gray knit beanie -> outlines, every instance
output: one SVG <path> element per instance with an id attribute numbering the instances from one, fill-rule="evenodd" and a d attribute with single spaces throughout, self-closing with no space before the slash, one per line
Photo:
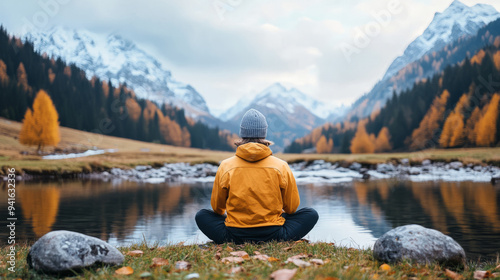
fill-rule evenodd
<path id="1" fill-rule="evenodd" d="M 268 125 L 265 117 L 262 113 L 254 109 L 249 109 L 244 115 L 241 121 L 240 128 L 240 138 L 266 138 Z"/>

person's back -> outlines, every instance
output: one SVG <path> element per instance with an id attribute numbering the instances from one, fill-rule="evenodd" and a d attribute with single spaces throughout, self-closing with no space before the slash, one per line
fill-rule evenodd
<path id="1" fill-rule="evenodd" d="M 314 209 L 306 208 L 296 211 L 300 203 L 299 193 L 292 173 L 287 163 L 273 156 L 268 146 L 272 143 L 265 139 L 267 131 L 267 123 L 264 116 L 256 110 L 251 109 L 244 115 L 240 127 L 240 135 L 242 139 L 237 144 L 236 155 L 222 162 L 217 172 L 212 192 L 211 205 L 214 211 L 206 210 L 199 211 L 196 216 L 196 222 L 201 231 L 217 243 L 232 241 L 238 243 L 250 241 L 291 240 L 298 240 L 307 234 L 317 222 L 318 214 Z"/>

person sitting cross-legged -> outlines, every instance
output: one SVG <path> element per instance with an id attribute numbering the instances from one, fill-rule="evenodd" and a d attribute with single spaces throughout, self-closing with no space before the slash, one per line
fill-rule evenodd
<path id="1" fill-rule="evenodd" d="M 203 209 L 197 213 L 195 219 L 198 227 L 208 238 L 219 244 L 227 242 L 233 242 L 239 244 L 246 242 L 256 242 L 300 240 L 314 227 L 318 219 L 318 214 L 313 208 L 303 208 L 297 211 L 300 201 L 298 189 L 293 175 L 288 164 L 284 161 L 273 156 L 269 147 L 272 143 L 266 139 L 268 126 L 265 116 L 255 109 L 251 109 L 246 112 L 241 121 L 240 128 L 240 140 L 236 143 L 237 149 L 235 156 L 222 161 L 217 171 L 212 191 L 211 204 L 213 210 Z"/>

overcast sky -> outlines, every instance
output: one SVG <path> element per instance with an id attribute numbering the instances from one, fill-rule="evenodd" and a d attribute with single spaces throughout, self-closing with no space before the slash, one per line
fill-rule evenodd
<path id="1" fill-rule="evenodd" d="M 211 109 L 219 110 L 232 106 L 241 96 L 257 94 L 272 83 L 279 82 L 288 87 L 295 87 L 321 101 L 334 105 L 349 104 L 368 91 L 383 75 L 392 61 L 403 52 L 407 45 L 425 30 L 436 12 L 441 12 L 451 4 L 452 0 L 211 0 L 88 0 L 84 1 L 68 0 L 0 0 L 0 22 L 10 33 L 21 34 L 27 21 L 32 22 L 40 21 L 39 28 L 49 28 L 55 25 L 61 25 L 72 28 L 83 28 L 100 33 L 118 33 L 152 54 L 162 62 L 165 68 L 171 70 L 175 79 L 192 85 L 202 94 Z M 354 40 L 361 30 L 366 30 L 367 26 L 372 30 L 361 48 L 347 48 L 348 44 L 355 47 Z M 500 0 L 462 0 L 469 6 L 479 3 L 491 4 L 500 12 Z M 377 22 L 375 14 L 391 16 L 387 22 Z M 46 17 L 35 18 L 44 12 Z"/>

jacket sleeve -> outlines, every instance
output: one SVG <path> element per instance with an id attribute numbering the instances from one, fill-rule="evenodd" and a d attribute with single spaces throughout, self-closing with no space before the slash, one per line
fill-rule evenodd
<path id="1" fill-rule="evenodd" d="M 215 180 L 213 186 L 211 198 L 211 205 L 214 212 L 220 215 L 224 214 L 226 210 L 226 202 L 228 195 L 228 190 L 227 181 L 222 178 L 228 176 L 223 176 L 223 172 L 220 167 L 216 174 Z"/>
<path id="2" fill-rule="evenodd" d="M 285 170 L 283 175 L 285 180 L 283 188 L 281 189 L 283 204 L 283 210 L 288 214 L 294 214 L 297 209 L 300 203 L 300 198 L 298 190 L 295 179 L 292 172 L 286 163 Z"/>

